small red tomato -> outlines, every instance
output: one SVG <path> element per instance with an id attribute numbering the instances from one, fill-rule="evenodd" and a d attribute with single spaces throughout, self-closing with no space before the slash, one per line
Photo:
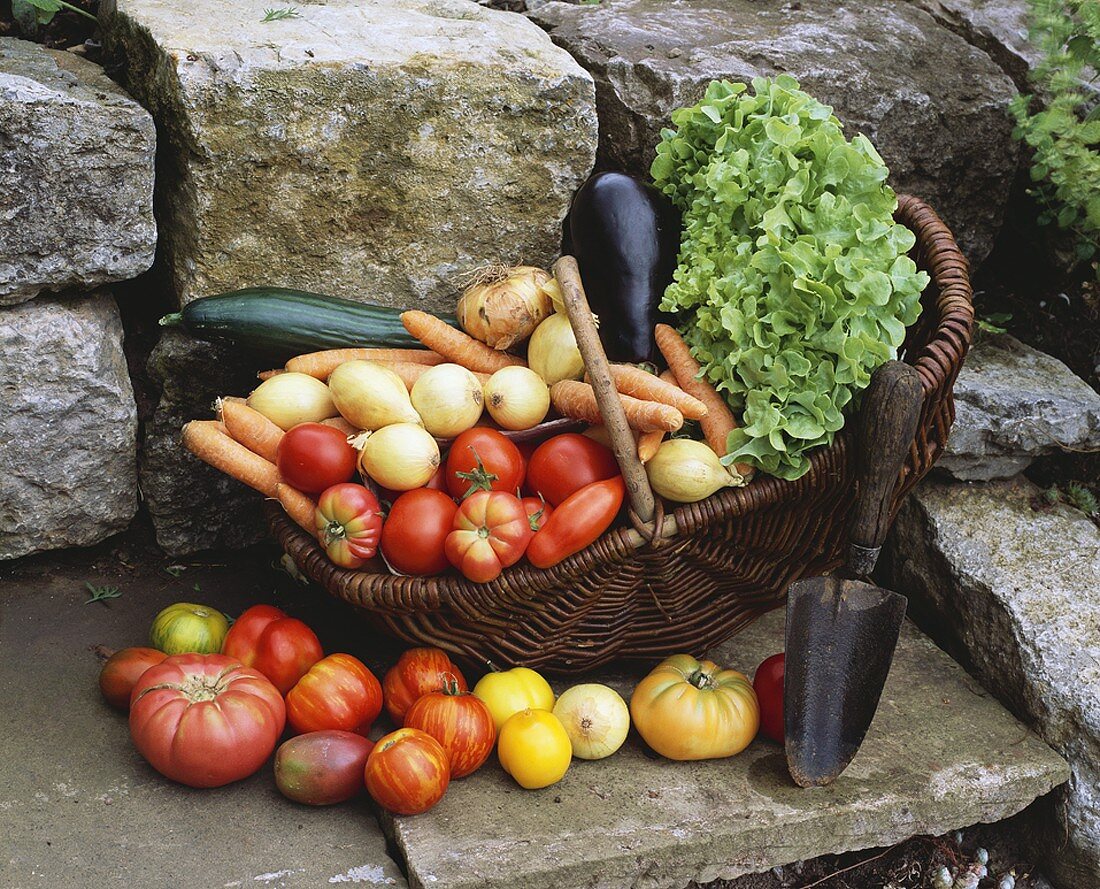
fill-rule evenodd
<path id="1" fill-rule="evenodd" d="M 448 493 L 445 468 L 441 465 L 424 487 L 428 489 L 435 490 Z"/>
<path id="2" fill-rule="evenodd" d="M 528 515 L 531 528 L 535 532 L 539 531 L 550 517 L 553 511 L 553 507 L 542 498 L 538 496 L 528 496 L 521 499 Z"/>
<path id="3" fill-rule="evenodd" d="M 478 491 L 502 491 L 514 494 L 523 482 L 525 471 L 525 462 L 517 446 L 498 431 L 483 427 L 473 427 L 459 435 L 452 444 L 446 463 L 446 481 L 448 492 L 457 499 L 463 499 Z"/>
<path id="4" fill-rule="evenodd" d="M 394 501 L 382 530 L 381 547 L 383 555 L 395 570 L 408 575 L 430 575 L 445 571 L 450 564 L 444 551 L 444 543 L 453 526 L 457 505 L 444 491 L 422 488 L 402 493 Z"/>
<path id="5" fill-rule="evenodd" d="M 428 810 L 442 798 L 450 781 L 449 756 L 437 740 L 425 732 L 409 728 L 401 728 L 379 739 L 367 760 L 364 773 L 365 784 L 372 798 L 385 809 L 400 815 L 415 815 Z"/>
<path id="6" fill-rule="evenodd" d="M 341 483 L 326 489 L 320 496 L 315 513 L 315 520 L 318 538 L 330 559 L 339 566 L 352 569 L 359 568 L 376 554 L 381 535 L 383 523 L 380 506 L 374 494 L 364 486 L 352 483 Z"/>
<path id="7" fill-rule="evenodd" d="M 307 422 L 296 425 L 284 434 L 277 448 L 276 464 L 281 478 L 298 490 L 306 493 L 317 494 L 334 485 L 350 480 L 356 471 L 357 452 L 348 442 L 345 433 L 335 428 L 318 423 Z"/>
<path id="8" fill-rule="evenodd" d="M 423 731 L 434 737 L 448 752 L 451 778 L 459 778 L 474 772 L 484 763 L 494 748 L 496 735 L 494 719 L 487 705 L 479 698 L 460 688 L 456 681 L 451 681 L 440 691 L 434 691 L 420 697 L 409 709 L 405 717 L 405 726 Z"/>
<path id="9" fill-rule="evenodd" d="M 620 469 L 611 450 L 588 437 L 577 433 L 565 433 L 551 438 L 541 444 L 531 457 L 527 471 L 526 488 L 533 494 L 540 494 L 554 507 L 559 506 L 575 492 L 592 483 L 609 479 L 620 474 Z"/>
<path id="10" fill-rule="evenodd" d="M 506 568 L 518 562 L 522 557 L 533 535 L 527 513 L 522 503 L 515 495 L 499 491 L 478 491 L 463 502 L 455 516 L 454 529 L 446 538 L 445 549 L 448 559 L 469 579 L 477 583 L 492 581 Z"/>
<path id="11" fill-rule="evenodd" d="M 785 743 L 784 693 L 785 653 L 778 653 L 766 659 L 758 666 L 753 679 L 753 686 L 758 699 L 760 711 L 760 730 L 767 737 L 781 744 Z"/>
<path id="12" fill-rule="evenodd" d="M 316 806 L 336 804 L 351 799 L 363 790 L 366 761 L 374 745 L 372 741 L 360 735 L 345 731 L 327 730 L 299 735 L 283 743 L 276 752 L 274 762 L 275 784 L 283 795 L 296 802 Z"/>
<path id="13" fill-rule="evenodd" d="M 300 620 L 288 617 L 282 610 L 270 605 L 260 604 L 251 607 L 241 614 L 230 629 L 222 645 L 222 653 L 239 661 L 245 666 L 257 669 L 285 695 L 323 654 L 320 642 L 313 630 Z"/>
<path id="14" fill-rule="evenodd" d="M 376 677 L 361 661 L 348 654 L 334 654 L 317 661 L 286 695 L 287 721 L 296 733 L 335 729 L 366 735 L 382 708 L 382 688 Z"/>
<path id="15" fill-rule="evenodd" d="M 169 655 L 156 649 L 145 647 L 131 647 L 114 652 L 103 665 L 99 677 L 99 684 L 102 695 L 111 706 L 124 711 L 129 709 L 132 690 L 137 681 L 146 670 L 162 662 Z"/>
<path id="16" fill-rule="evenodd" d="M 383 680 L 383 694 L 386 710 L 397 725 L 401 725 L 407 711 L 415 701 L 429 692 L 441 690 L 450 681 L 456 683 L 460 691 L 466 691 L 468 686 L 460 670 L 440 648 L 419 647 L 404 651 L 398 661 L 386 674 Z"/>

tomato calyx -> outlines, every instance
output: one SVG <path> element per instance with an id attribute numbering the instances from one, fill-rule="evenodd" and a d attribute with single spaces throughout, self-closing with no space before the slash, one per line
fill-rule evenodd
<path id="1" fill-rule="evenodd" d="M 322 531 L 323 537 L 323 545 L 327 546 L 333 542 L 346 539 L 347 535 L 346 529 L 343 523 L 335 519 L 331 519 Z"/>
<path id="2" fill-rule="evenodd" d="M 697 669 L 687 677 L 687 681 L 697 689 L 701 689 L 712 688 L 715 684 L 711 675 L 703 669 Z"/>
<path id="3" fill-rule="evenodd" d="M 240 664 L 234 664 L 214 676 L 197 674 L 188 676 L 184 681 L 163 683 L 142 689 L 139 695 L 139 699 L 152 691 L 164 689 L 172 689 L 181 692 L 188 700 L 189 704 L 213 701 L 229 688 L 228 674 L 240 668 Z"/>
<path id="4" fill-rule="evenodd" d="M 457 678 L 451 673 L 440 674 L 443 682 L 440 692 L 447 696 L 461 696 L 469 693 L 461 688 Z"/>
<path id="5" fill-rule="evenodd" d="M 492 483 L 499 480 L 499 476 L 487 470 L 476 449 L 472 445 L 468 447 L 474 457 L 476 466 L 471 471 L 456 471 L 454 475 L 471 483 L 460 499 L 464 500 L 478 491 L 483 490 L 488 491 L 492 490 Z"/>

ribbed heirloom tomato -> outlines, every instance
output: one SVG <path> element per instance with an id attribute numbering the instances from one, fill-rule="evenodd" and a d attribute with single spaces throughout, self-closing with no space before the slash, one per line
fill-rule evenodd
<path id="1" fill-rule="evenodd" d="M 478 491 L 463 502 L 456 514 L 452 531 L 445 540 L 445 551 L 450 562 L 470 580 L 480 583 L 494 580 L 503 570 L 521 560 L 533 534 L 525 507 L 515 495 L 499 491 Z"/>
<path id="2" fill-rule="evenodd" d="M 382 532 L 383 522 L 380 505 L 374 494 L 364 486 L 352 483 L 341 483 L 327 489 L 320 495 L 315 513 L 317 535 L 329 558 L 340 567 L 357 569 L 376 554 Z"/>
<path id="3" fill-rule="evenodd" d="M 331 729 L 350 731 L 365 735 L 382 709 L 382 688 L 376 677 L 361 661 L 348 654 L 332 654 L 315 663 L 286 695 L 287 719 L 296 733 L 303 733 Z"/>
<path id="4" fill-rule="evenodd" d="M 302 621 L 289 617 L 280 609 L 270 605 L 260 604 L 251 607 L 241 614 L 228 632 L 221 652 L 240 661 L 243 665 L 257 669 L 277 687 L 284 696 L 323 654 L 321 644 L 315 633 Z"/>
<path id="5" fill-rule="evenodd" d="M 405 716 L 405 726 L 423 731 L 435 738 L 448 753 L 451 777 L 458 778 L 472 773 L 482 765 L 492 751 L 496 740 L 496 730 L 492 714 L 483 701 L 459 687 L 456 681 L 450 680 L 444 688 L 421 696 L 410 708 Z"/>
<path id="6" fill-rule="evenodd" d="M 397 662 L 386 674 L 383 680 L 383 693 L 386 710 L 397 725 L 401 725 L 408 710 L 421 696 L 444 688 L 452 680 L 463 693 L 468 688 L 465 678 L 459 669 L 440 648 L 418 647 L 404 651 Z"/>
<path id="7" fill-rule="evenodd" d="M 146 671 L 133 688 L 129 721 L 131 736 L 140 754 L 158 771 L 173 780 L 195 787 L 217 787 L 246 777 L 256 771 L 269 757 L 285 725 L 286 709 L 278 690 L 261 674 L 224 655 L 185 654 L 173 656 Z"/>
<path id="8" fill-rule="evenodd" d="M 447 753 L 435 738 L 417 729 L 402 728 L 379 739 L 367 760 L 364 775 L 366 787 L 374 800 L 389 811 L 403 815 L 415 815 L 428 810 L 442 798 L 450 782 L 449 759 Z"/>

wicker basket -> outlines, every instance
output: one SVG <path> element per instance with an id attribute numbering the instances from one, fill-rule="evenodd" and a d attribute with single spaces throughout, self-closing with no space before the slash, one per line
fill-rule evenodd
<path id="1" fill-rule="evenodd" d="M 676 651 L 702 652 L 729 637 L 761 614 L 780 605 L 790 582 L 832 570 L 842 564 L 848 516 L 854 494 L 853 437 L 850 422 L 830 446 L 811 453 L 811 470 L 793 483 L 762 475 L 745 488 L 727 489 L 704 501 L 676 508 L 671 524 L 659 509 L 654 523 L 610 531 L 590 547 L 545 571 L 521 563 L 490 584 L 475 584 L 453 575 L 419 578 L 341 569 L 329 561 L 317 543 L 287 518 L 277 504 L 268 506 L 272 532 L 305 574 L 337 596 L 360 608 L 381 628 L 410 643 L 433 645 L 476 661 L 577 673 L 614 660 L 652 662 Z M 910 328 L 900 356 L 918 370 L 924 390 L 922 417 L 894 496 L 893 513 L 912 486 L 932 467 L 945 445 L 954 417 L 952 387 L 970 344 L 973 315 L 967 263 L 951 233 L 930 207 L 914 197 L 900 196 L 896 218 L 916 234 L 915 261 L 931 275 L 920 320 Z"/>

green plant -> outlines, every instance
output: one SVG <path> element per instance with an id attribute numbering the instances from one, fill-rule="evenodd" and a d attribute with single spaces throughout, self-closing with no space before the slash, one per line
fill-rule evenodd
<path id="1" fill-rule="evenodd" d="M 1044 57 L 1029 76 L 1045 100 L 1045 107 L 1032 95 L 1018 95 L 1009 108 L 1016 121 L 1014 136 L 1032 149 L 1031 178 L 1035 185 L 1030 191 L 1042 207 L 1039 219 L 1040 224 L 1055 224 L 1072 235 L 1077 260 L 1092 261 L 1099 279 L 1100 269 L 1095 262 L 1100 253 L 1100 104 L 1092 85 L 1097 76 L 1086 82 L 1085 74 L 1100 72 L 1100 4 L 1093 0 L 1030 0 L 1030 37 Z"/>
<path id="2" fill-rule="evenodd" d="M 85 582 L 85 586 L 92 595 L 84 604 L 89 604 L 95 602 L 104 602 L 105 605 L 107 600 L 121 597 L 121 592 L 117 587 L 105 586 L 99 587 L 95 586 L 89 582 Z"/>
<path id="3" fill-rule="evenodd" d="M 1045 504 L 1051 506 L 1060 503 L 1066 503 L 1084 513 L 1091 518 L 1100 518 L 1100 502 L 1097 497 L 1089 488 L 1077 481 L 1070 481 L 1061 488 L 1056 483 L 1042 492 L 1042 499 Z"/>
<path id="4" fill-rule="evenodd" d="M 28 12 L 32 10 L 35 21 L 40 25 L 48 25 L 57 13 L 63 9 L 69 10 L 97 22 L 97 17 L 87 11 L 64 0 L 11 0 L 13 14 L 18 20 L 22 18 L 19 11 L 19 7 Z"/>
<path id="5" fill-rule="evenodd" d="M 285 8 L 265 8 L 264 15 L 260 22 L 269 22 L 292 18 L 299 18 L 300 14 L 294 6 Z"/>
<path id="6" fill-rule="evenodd" d="M 831 109 L 800 90 L 794 78 L 783 75 L 773 79 L 755 78 L 752 95 L 744 84 L 713 81 L 698 105 L 673 112 L 674 129 L 664 129 L 650 173 L 656 184 L 682 210 L 684 227 L 676 273 L 662 300 L 662 310 L 680 313 L 681 332 L 706 374 L 742 417 L 742 427 L 729 433 L 725 463 L 744 461 L 784 479 L 797 479 L 809 469 L 808 449 L 831 442 L 856 394 L 868 385 L 872 371 L 893 356 L 920 310 L 919 296 L 929 280 L 907 255 L 915 241 L 914 234 L 891 218 L 898 201 L 886 182 L 888 169 L 868 139 L 861 134 L 848 141 Z"/>
<path id="7" fill-rule="evenodd" d="M 1007 325 L 1012 319 L 1012 314 L 1008 313 L 991 313 L 982 317 L 975 317 L 975 324 L 978 331 L 979 337 L 984 334 L 1003 334 L 1007 332 Z"/>

